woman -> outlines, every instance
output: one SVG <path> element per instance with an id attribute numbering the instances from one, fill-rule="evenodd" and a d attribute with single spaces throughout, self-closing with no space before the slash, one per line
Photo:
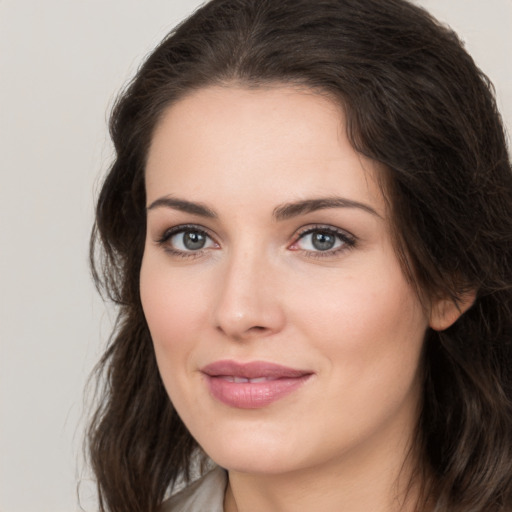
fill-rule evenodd
<path id="1" fill-rule="evenodd" d="M 101 366 L 106 376 L 105 394 L 88 432 L 91 457 L 103 511 L 205 510 L 212 511 L 294 510 L 495 512 L 512 510 L 512 314 L 512 173 L 501 123 L 489 84 L 453 33 L 433 20 L 426 12 L 402 0 L 212 0 L 170 34 L 149 57 L 115 107 L 110 126 L 117 156 L 100 194 L 92 246 L 98 283 L 120 307 L 119 322 Z M 203 472 L 211 459 L 219 467 L 163 504 L 168 492 L 198 468 Z"/>

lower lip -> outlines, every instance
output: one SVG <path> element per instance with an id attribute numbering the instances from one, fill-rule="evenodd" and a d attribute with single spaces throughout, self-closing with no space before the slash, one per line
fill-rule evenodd
<path id="1" fill-rule="evenodd" d="M 299 388 L 308 380 L 311 375 L 305 375 L 300 377 L 288 378 L 283 378 L 259 382 L 249 382 L 237 383 L 226 380 L 221 377 L 214 377 L 206 375 L 207 382 L 211 393 L 217 400 L 231 407 L 243 409 L 255 409 L 267 406 L 286 396 Z"/>

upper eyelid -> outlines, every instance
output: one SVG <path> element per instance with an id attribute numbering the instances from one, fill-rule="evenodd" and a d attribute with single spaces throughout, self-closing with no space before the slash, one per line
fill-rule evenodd
<path id="1" fill-rule="evenodd" d="M 207 250 L 212 249 L 212 247 L 205 247 L 195 250 L 184 250 L 174 247 L 172 243 L 170 242 L 173 237 L 187 231 L 196 231 L 206 235 L 213 243 L 215 245 L 219 245 L 215 238 L 210 234 L 208 229 L 202 226 L 193 224 L 181 224 L 163 230 L 163 232 L 154 239 L 154 243 L 156 246 L 161 248 L 166 252 L 176 257 L 187 258 L 192 258 L 192 259 L 201 257 Z"/>
<path id="2" fill-rule="evenodd" d="M 201 225 L 197 224 L 182 224 L 174 226 L 164 229 L 161 233 L 161 235 L 157 237 L 159 239 L 168 238 L 173 235 L 186 231 L 198 231 L 205 234 L 211 238 L 215 240 L 216 236 L 212 234 L 211 230 Z"/>
<path id="3" fill-rule="evenodd" d="M 349 231 L 338 227 L 327 224 L 315 224 L 309 225 L 303 227 L 296 231 L 296 237 L 300 237 L 315 231 L 326 231 L 341 235 L 345 235 L 347 238 L 356 239 L 356 236 Z"/>
<path id="4" fill-rule="evenodd" d="M 337 235 L 341 235 L 354 241 L 358 238 L 348 230 L 328 224 L 308 224 L 296 229 L 290 238 L 292 238 L 288 245 L 296 243 L 300 238 L 314 231 L 327 231 Z M 219 237 L 208 228 L 201 224 L 190 223 L 180 224 L 164 229 L 159 236 L 156 237 L 156 243 L 162 243 L 166 241 L 174 235 L 187 230 L 196 230 L 203 233 L 213 240 L 215 243 L 219 244 Z"/>
<path id="5" fill-rule="evenodd" d="M 290 249 L 294 246 L 298 245 L 305 236 L 315 232 L 327 232 L 337 237 L 342 243 L 341 247 L 329 249 L 330 250 L 321 251 L 302 249 L 293 249 L 296 250 L 300 250 L 305 254 L 314 255 L 320 257 L 327 257 L 332 256 L 340 252 L 348 250 L 359 244 L 359 240 L 357 237 L 347 230 L 326 224 L 318 224 L 314 225 L 305 226 L 300 230 L 298 231 L 293 240 L 288 246 Z"/>

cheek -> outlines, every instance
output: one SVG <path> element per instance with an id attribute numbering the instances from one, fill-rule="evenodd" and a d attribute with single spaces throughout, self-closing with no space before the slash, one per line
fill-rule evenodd
<path id="1" fill-rule="evenodd" d="M 141 302 L 152 339 L 158 368 L 167 392 L 175 408 L 180 412 L 198 409 L 197 396 L 188 393 L 190 380 L 194 378 L 194 369 L 191 365 L 191 355 L 197 347 L 200 326 L 203 325 L 208 311 L 205 290 L 197 291 L 197 281 L 186 277 L 186 273 L 173 271 L 161 256 L 152 253 L 144 256 L 141 269 L 140 284 Z"/>
<path id="2" fill-rule="evenodd" d="M 192 282 L 184 277 L 182 272 L 174 272 L 159 258 L 152 255 L 145 256 L 142 263 L 140 281 L 141 302 L 153 341 L 159 364 L 161 363 L 159 356 L 163 354 L 177 354 L 188 350 L 187 340 L 193 339 L 193 331 L 202 323 L 201 319 L 206 315 L 204 288 L 199 293 Z M 175 359 L 169 358 L 171 362 Z"/>
<path id="3" fill-rule="evenodd" d="M 346 274 L 338 281 L 332 280 L 329 286 L 317 286 L 315 293 L 300 294 L 304 297 L 300 304 L 297 298 L 296 323 L 301 322 L 301 330 L 307 333 L 310 344 L 322 357 L 322 374 L 325 378 L 326 388 L 312 406 L 322 410 L 323 428 L 334 440 L 341 431 L 347 439 L 360 439 L 377 431 L 392 418 L 400 416 L 406 421 L 414 411 L 419 398 L 419 372 L 424 335 L 427 327 L 427 321 L 415 293 L 404 279 L 400 270 L 389 265 L 387 274 L 379 271 L 350 276 Z"/>
<path id="4" fill-rule="evenodd" d="M 295 321 L 301 324 L 303 330 L 309 333 L 309 339 L 314 340 L 318 348 L 329 358 L 332 369 L 356 381 L 377 383 L 378 378 L 391 379 L 406 372 L 405 380 L 410 380 L 417 367 L 428 322 L 415 292 L 407 282 L 394 258 L 374 266 L 367 264 L 361 273 L 351 269 L 337 277 L 312 283 L 305 281 L 302 290 L 295 294 Z M 368 380 L 361 379 L 364 374 Z"/>

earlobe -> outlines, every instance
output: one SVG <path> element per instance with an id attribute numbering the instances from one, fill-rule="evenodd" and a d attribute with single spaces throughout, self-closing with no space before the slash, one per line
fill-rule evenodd
<path id="1" fill-rule="evenodd" d="M 456 302 L 451 299 L 439 299 L 433 303 L 430 315 L 429 325 L 433 330 L 442 331 L 446 329 L 455 323 L 461 315 L 465 313 L 473 304 L 476 298 L 476 290 L 471 290 L 464 293 Z"/>

